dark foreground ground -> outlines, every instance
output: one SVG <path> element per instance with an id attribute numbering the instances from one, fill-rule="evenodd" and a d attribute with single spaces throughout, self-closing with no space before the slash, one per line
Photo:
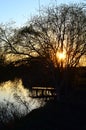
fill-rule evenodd
<path id="1" fill-rule="evenodd" d="M 73 103 L 64 103 L 55 101 L 51 102 L 53 101 L 49 102 L 43 107 L 38 109 L 36 109 L 31 112 L 26 116 L 20 119 L 15 121 L 15 123 L 11 124 L 8 125 L 8 127 L 1 129 L 0 127 L 0 130 L 86 130 L 86 106 L 85 104 Z"/>

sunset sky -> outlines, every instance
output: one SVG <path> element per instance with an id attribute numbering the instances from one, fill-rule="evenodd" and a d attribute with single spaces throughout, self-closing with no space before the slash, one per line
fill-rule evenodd
<path id="1" fill-rule="evenodd" d="M 37 14 L 37 13 L 39 9 L 39 1 L 40 1 L 40 6 L 48 6 L 54 4 L 58 3 L 56 4 L 58 5 L 62 3 L 67 3 L 65 4 L 74 3 L 79 3 L 83 2 L 84 0 L 82 1 L 82 0 L 0 0 L 0 23 L 5 23 L 3 24 L 13 21 L 17 22 L 16 23 L 15 25 L 17 26 L 21 26 L 25 23 L 26 23 L 29 18 L 35 14 Z"/>

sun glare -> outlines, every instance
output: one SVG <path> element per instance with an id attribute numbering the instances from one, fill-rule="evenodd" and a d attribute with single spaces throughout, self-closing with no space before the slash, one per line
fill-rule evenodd
<path id="1" fill-rule="evenodd" d="M 63 52 L 58 52 L 56 53 L 56 57 L 60 60 L 65 60 L 66 56 L 66 54 L 63 50 Z"/>

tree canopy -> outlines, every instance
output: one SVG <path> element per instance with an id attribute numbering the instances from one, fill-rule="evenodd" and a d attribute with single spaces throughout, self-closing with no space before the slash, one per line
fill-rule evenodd
<path id="1" fill-rule="evenodd" d="M 81 4 L 79 5 L 76 4 L 72 5 L 66 5 L 54 6 L 43 9 L 40 11 L 40 15 L 35 15 L 25 26 L 15 29 L 5 26 L 1 25 L 0 30 L 0 46 L 1 52 L 5 54 L 16 55 L 23 58 L 27 58 L 27 62 L 25 62 L 30 64 L 29 72 L 25 71 L 23 72 L 28 72 L 23 75 L 20 73 L 23 82 L 28 86 L 28 76 L 30 76 L 29 83 L 29 84 L 33 85 L 35 83 L 40 84 L 42 83 L 48 86 L 50 84 L 55 85 L 53 86 L 57 88 L 57 93 L 60 93 L 60 90 L 65 91 L 67 96 L 68 87 L 72 85 L 72 83 L 75 76 L 74 74 L 74 70 L 71 71 L 71 69 L 79 65 L 79 62 L 82 57 L 82 56 L 86 58 L 86 6 Z"/>
<path id="2" fill-rule="evenodd" d="M 28 24 L 23 27 L 22 27 L 19 29 L 5 28 L 1 27 L 0 30 L 0 42 L 2 43 L 1 46 L 5 52 L 10 53 L 19 54 L 24 55 L 30 57 L 35 57 L 37 56 L 46 57 L 47 61 L 51 61 L 54 65 L 55 67 L 62 66 L 60 65 L 67 67 L 67 66 L 72 67 L 74 67 L 78 65 L 80 60 L 83 55 L 86 55 L 86 9 L 84 5 L 63 5 L 59 6 L 53 6 L 42 10 L 39 16 L 34 16 L 28 23 Z M 63 54 L 64 55 L 66 56 L 63 57 Z"/>

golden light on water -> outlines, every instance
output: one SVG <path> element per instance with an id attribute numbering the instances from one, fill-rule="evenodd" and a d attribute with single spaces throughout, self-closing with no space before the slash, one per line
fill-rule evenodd
<path id="1" fill-rule="evenodd" d="M 30 91 L 27 89 L 25 89 L 22 83 L 22 80 L 20 79 L 16 79 L 13 81 L 9 80 L 9 81 L 4 82 L 0 84 L 0 102 L 4 102 L 5 99 L 8 103 L 8 101 L 15 104 L 16 105 L 17 103 L 17 106 L 22 106 L 19 108 L 26 108 L 25 103 L 27 104 L 28 110 L 28 111 L 32 110 L 41 106 L 41 101 L 44 106 L 44 102 L 42 101 L 36 100 L 38 99 L 31 99 L 33 98 L 29 97 Z M 15 97 L 16 94 L 17 100 Z"/>

